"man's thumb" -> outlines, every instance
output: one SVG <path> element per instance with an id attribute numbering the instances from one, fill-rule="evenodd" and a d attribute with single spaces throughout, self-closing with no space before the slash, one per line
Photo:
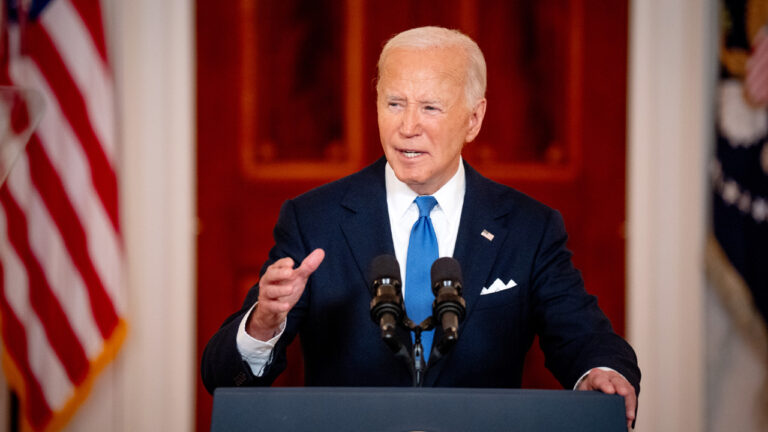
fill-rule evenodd
<path id="1" fill-rule="evenodd" d="M 325 253 L 323 249 L 318 248 L 308 255 L 302 262 L 300 266 L 297 270 L 300 277 L 307 279 L 319 266 L 325 257 Z"/>

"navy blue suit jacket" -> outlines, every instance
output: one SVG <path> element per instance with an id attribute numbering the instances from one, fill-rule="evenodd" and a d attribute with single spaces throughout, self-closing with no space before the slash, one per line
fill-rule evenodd
<path id="1" fill-rule="evenodd" d="M 548 368 L 565 388 L 571 388 L 583 373 L 595 366 L 609 366 L 624 375 L 639 390 L 640 374 L 633 349 L 614 332 L 594 297 L 585 292 L 581 275 L 571 264 L 571 254 L 566 248 L 567 235 L 559 213 L 513 189 L 488 180 L 466 164 L 466 191 L 454 256 L 463 268 L 466 317 L 461 325 L 458 343 L 446 357 L 430 360 L 425 378 L 425 386 L 488 387 L 519 387 L 525 356 L 538 333 Z M 394 252 L 386 202 L 384 157 L 362 171 L 313 190 L 284 203 L 274 231 L 275 244 L 261 273 L 274 261 L 287 256 L 299 262 L 317 247 L 326 251 L 325 259 L 309 280 L 303 295 L 288 315 L 287 326 L 262 377 L 254 377 L 238 352 L 235 339 L 239 322 L 258 298 L 258 284 L 250 290 L 240 311 L 229 317 L 208 343 L 202 361 L 202 378 L 209 392 L 220 386 L 269 385 L 285 367 L 285 348 L 299 333 L 305 360 L 305 384 L 325 386 L 409 386 L 413 382 L 407 367 L 387 348 L 369 314 L 371 297 L 366 276 L 373 257 Z M 482 288 L 490 286 L 497 278 L 506 283 L 512 278 L 518 286 L 492 294 L 481 295 Z M 399 336 L 410 348 L 410 337 L 404 329 Z M 485 230 L 494 235 L 492 241 L 480 234 Z"/>

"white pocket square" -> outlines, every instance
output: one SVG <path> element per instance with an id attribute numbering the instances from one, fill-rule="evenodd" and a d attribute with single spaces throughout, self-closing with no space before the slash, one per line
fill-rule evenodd
<path id="1" fill-rule="evenodd" d="M 481 291 L 480 295 L 485 295 L 494 293 L 498 292 L 515 287 L 517 284 L 514 280 L 510 279 L 505 285 L 498 277 L 489 287 L 483 287 Z"/>

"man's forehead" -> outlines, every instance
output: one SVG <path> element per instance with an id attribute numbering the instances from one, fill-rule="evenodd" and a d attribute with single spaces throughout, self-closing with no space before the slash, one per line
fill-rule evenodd
<path id="1" fill-rule="evenodd" d="M 466 52 L 457 46 L 449 46 L 447 47 L 411 48 L 394 48 L 384 57 L 382 65 L 382 75 L 388 73 L 409 71 L 411 72 L 423 69 L 430 69 L 436 72 L 446 73 L 452 75 L 461 75 L 466 70 L 467 60 Z"/>
<path id="2" fill-rule="evenodd" d="M 386 57 L 381 71 L 380 84 L 410 83 L 422 86 L 462 85 L 466 77 L 466 70 L 465 63 L 460 56 L 453 55 L 447 50 L 427 49 L 417 50 L 396 49 Z"/>

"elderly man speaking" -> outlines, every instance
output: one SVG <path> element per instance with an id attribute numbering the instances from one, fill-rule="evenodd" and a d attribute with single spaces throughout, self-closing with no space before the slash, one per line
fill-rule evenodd
<path id="1" fill-rule="evenodd" d="M 425 386 L 488 387 L 520 387 L 525 355 L 538 334 L 548 368 L 565 388 L 616 393 L 624 397 L 628 424 L 634 421 L 640 375 L 634 350 L 614 332 L 594 297 L 586 293 L 580 273 L 572 266 L 563 220 L 558 212 L 513 189 L 488 180 L 461 159 L 462 148 L 479 134 L 486 110 L 486 67 L 482 53 L 474 41 L 457 31 L 436 27 L 422 27 L 399 33 L 386 43 L 378 61 L 377 102 L 378 126 L 384 157 L 357 173 L 315 189 L 284 203 L 274 231 L 275 244 L 263 269 L 259 283 L 248 292 L 242 309 L 228 318 L 207 345 L 202 362 L 202 377 L 209 392 L 220 386 L 270 385 L 284 369 L 286 347 L 300 333 L 304 357 L 306 385 L 328 386 L 406 386 L 412 383 L 411 371 L 381 339 L 379 326 L 370 320 L 369 264 L 380 254 L 395 255 L 403 277 L 404 305 L 408 316 L 418 322 L 431 314 L 430 266 L 437 257 L 454 257 L 464 272 L 463 297 L 467 303 L 459 341 L 446 355 L 429 355 L 431 346 L 441 340 L 441 329 L 423 332 L 421 339 L 427 361 L 423 381 Z M 413 342 L 406 328 L 397 329 L 401 344 L 409 349 Z"/>

